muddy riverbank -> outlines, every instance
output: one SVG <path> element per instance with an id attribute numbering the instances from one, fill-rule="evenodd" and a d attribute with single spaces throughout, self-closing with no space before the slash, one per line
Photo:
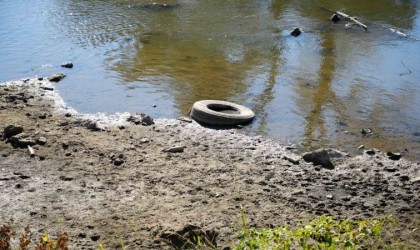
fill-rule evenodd
<path id="1" fill-rule="evenodd" d="M 55 83 L 40 78 L 16 81 L 0 84 L 0 150 L 0 224 L 11 224 L 15 229 L 29 225 L 37 233 L 46 229 L 52 234 L 65 231 L 69 234 L 71 249 L 97 249 L 100 242 L 110 249 L 118 248 L 122 238 L 127 249 L 151 249 L 170 248 L 181 241 L 173 235 L 186 234 L 190 230 L 212 236 L 220 249 L 235 243 L 235 234 L 241 227 L 240 206 L 244 208 L 250 225 L 261 227 L 281 225 L 322 214 L 329 214 L 339 217 L 355 217 L 366 218 L 394 214 L 400 223 L 398 232 L 402 239 L 420 243 L 419 229 L 420 203 L 419 199 L 420 177 L 420 163 L 391 158 L 384 152 L 369 150 L 362 155 L 352 156 L 340 153 L 331 161 L 332 166 L 322 167 L 303 160 L 301 156 L 294 153 L 294 149 L 262 137 L 248 137 L 235 130 L 213 130 L 204 128 L 193 122 L 164 119 L 152 121 L 146 116 L 123 114 L 114 117 L 84 115 L 66 107 L 55 90 Z M 184 146 L 182 152 L 171 152 L 168 148 Z M 28 144 L 34 150 L 30 155 Z"/>

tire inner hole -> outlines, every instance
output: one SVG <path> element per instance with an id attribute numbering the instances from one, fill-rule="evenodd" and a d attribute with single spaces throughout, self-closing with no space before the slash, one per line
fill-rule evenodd
<path id="1" fill-rule="evenodd" d="M 240 114 L 240 112 L 238 110 L 231 106 L 220 104 L 210 104 L 206 106 L 211 110 L 218 112 L 229 114 Z"/>

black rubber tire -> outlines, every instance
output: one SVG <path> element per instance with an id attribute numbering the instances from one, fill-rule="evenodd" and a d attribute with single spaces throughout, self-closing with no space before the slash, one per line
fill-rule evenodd
<path id="1" fill-rule="evenodd" d="M 191 113 L 191 117 L 198 122 L 204 124 L 216 126 L 231 126 L 248 124 L 254 119 L 255 115 L 253 111 L 243 106 L 230 102 L 215 100 L 203 100 L 194 103 L 192 107 Z M 233 114 L 215 111 L 219 109 L 222 110 L 233 110 L 237 112 Z"/>

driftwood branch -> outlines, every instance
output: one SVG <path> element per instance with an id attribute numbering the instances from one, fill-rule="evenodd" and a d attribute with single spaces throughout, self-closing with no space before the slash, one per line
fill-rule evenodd
<path id="1" fill-rule="evenodd" d="M 408 71 L 407 73 L 401 73 L 400 76 L 407 75 L 407 74 L 411 74 L 412 72 L 404 63 L 401 59 L 401 62 L 405 69 L 409 70 Z"/>
<path id="2" fill-rule="evenodd" d="M 356 18 L 346 14 L 340 11 L 335 11 L 336 14 L 345 18 L 348 19 L 361 27 L 366 31 L 367 31 L 367 26 L 356 19 Z"/>

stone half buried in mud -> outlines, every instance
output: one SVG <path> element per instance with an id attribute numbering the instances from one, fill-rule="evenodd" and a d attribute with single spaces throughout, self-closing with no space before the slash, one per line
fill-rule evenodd
<path id="1" fill-rule="evenodd" d="M 217 238 L 219 233 L 213 230 L 205 230 L 199 226 L 191 225 L 187 225 L 181 229 L 169 230 L 166 231 L 161 234 L 161 238 L 176 249 L 196 249 L 205 245 L 211 249 L 217 249 Z"/>
<path id="2" fill-rule="evenodd" d="M 308 152 L 303 154 L 302 157 L 306 162 L 310 162 L 316 165 L 322 166 L 323 168 L 330 169 L 334 169 L 335 165 L 339 162 L 336 162 L 341 158 L 342 158 L 348 155 L 347 154 L 343 152 L 337 150 L 331 149 L 319 149 L 314 151 Z"/>
<path id="3" fill-rule="evenodd" d="M 155 124 L 155 123 L 152 117 L 148 116 L 143 113 L 138 114 L 138 113 L 134 115 L 132 115 L 126 119 L 128 120 L 127 121 L 135 124 L 138 125 L 140 124 L 144 126 L 149 126 Z"/>

